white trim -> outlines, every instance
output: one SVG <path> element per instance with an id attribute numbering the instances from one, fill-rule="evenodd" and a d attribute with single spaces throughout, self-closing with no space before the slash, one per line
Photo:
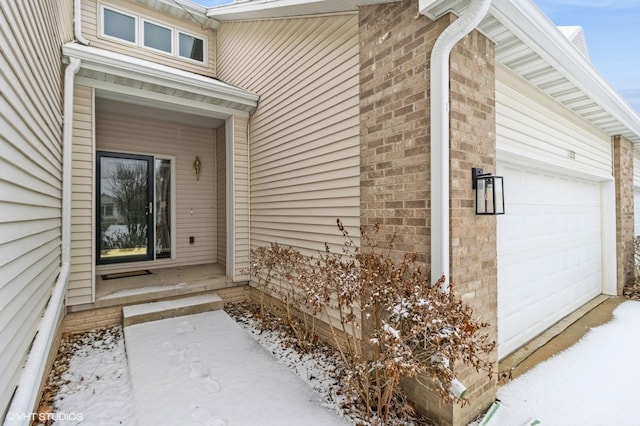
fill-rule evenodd
<path id="1" fill-rule="evenodd" d="M 172 111 L 192 114 L 217 119 L 226 119 L 230 115 L 249 116 L 249 112 L 236 110 L 234 109 L 174 96 L 102 81 L 80 76 L 75 79 L 77 83 L 97 89 L 101 92 L 98 97 L 126 102 L 142 106 L 154 107 L 164 109 L 171 109 Z"/>
<path id="2" fill-rule="evenodd" d="M 154 19 L 147 18 L 146 16 L 123 11 L 106 3 L 98 3 L 98 16 L 100 16 L 98 37 L 107 39 L 114 42 L 123 43 L 132 46 L 143 48 L 159 54 L 185 61 L 191 62 L 200 66 L 208 66 L 208 37 L 201 35 L 196 35 L 174 25 L 160 22 Z M 131 42 L 105 33 L 104 9 L 129 17 L 134 18 L 135 32 L 135 41 Z M 159 49 L 146 45 L 144 37 L 145 31 L 145 22 L 171 31 L 171 46 L 170 51 Z M 183 33 L 203 41 L 203 60 L 201 61 L 191 59 L 180 55 L 178 47 L 178 33 Z"/>
<path id="3" fill-rule="evenodd" d="M 257 105 L 258 95 L 252 92 L 232 86 L 214 79 L 141 59 L 97 48 L 84 46 L 77 43 L 68 43 L 63 46 L 63 55 L 67 57 L 73 57 L 81 60 L 83 69 L 91 70 L 128 78 L 134 79 L 223 100 L 238 105 L 237 109 L 247 111 L 254 109 Z"/>
<path id="4" fill-rule="evenodd" d="M 140 17 L 140 46 L 146 49 L 159 53 L 171 56 L 176 56 L 175 41 L 175 28 L 147 19 L 143 17 Z M 170 31 L 170 50 L 168 51 L 163 50 L 152 47 L 145 44 L 145 22 L 150 24 Z"/>
<path id="5" fill-rule="evenodd" d="M 602 252 L 602 279 L 603 285 L 602 290 L 603 294 L 617 296 L 617 265 L 616 252 L 617 248 L 616 221 L 616 205 L 615 182 L 612 180 L 600 183 L 601 202 L 601 212 Z"/>
<path id="6" fill-rule="evenodd" d="M 235 281 L 235 217 L 235 183 L 234 174 L 235 170 L 234 163 L 234 126 L 235 118 L 232 116 L 225 121 L 225 144 L 226 166 L 226 235 L 227 242 L 226 247 L 226 275 Z"/>
<path id="7" fill-rule="evenodd" d="M 99 6 L 99 14 L 100 18 L 99 27 L 99 36 L 103 38 L 133 46 L 137 46 L 140 38 L 138 21 L 139 22 L 138 16 L 127 12 L 122 11 L 109 5 L 101 4 Z M 114 36 L 105 33 L 105 21 L 104 14 L 105 8 L 115 13 L 130 17 L 134 19 L 134 31 L 135 39 L 132 43 L 131 41 Z"/>
<path id="8" fill-rule="evenodd" d="M 96 119 L 95 115 L 96 113 L 95 88 L 91 88 L 91 116 L 92 130 L 91 153 L 92 157 L 91 182 L 91 214 L 92 222 L 90 227 L 91 229 L 91 276 L 92 298 L 91 302 L 95 304 L 96 298 L 96 236 L 97 238 L 96 231 L 95 220 L 97 211 L 96 210 L 96 187 L 95 183 L 96 177 L 96 170 L 95 166 L 96 162 Z M 76 84 L 78 84 L 78 79 L 76 76 Z"/>
<path id="9" fill-rule="evenodd" d="M 201 65 L 203 64 L 207 65 L 208 53 L 208 38 L 196 35 L 193 33 L 176 28 L 175 42 L 176 48 L 176 56 L 184 60 L 196 63 Z M 199 40 L 202 40 L 203 44 L 203 61 L 199 61 L 191 58 L 180 55 L 180 34 L 183 34 Z"/>
<path id="10" fill-rule="evenodd" d="M 604 79 L 592 65 L 554 25 L 540 10 L 532 1 L 493 0 L 490 13 L 500 21 L 504 26 L 573 84 L 629 130 L 623 135 L 635 143 L 640 145 L 640 117 Z"/>

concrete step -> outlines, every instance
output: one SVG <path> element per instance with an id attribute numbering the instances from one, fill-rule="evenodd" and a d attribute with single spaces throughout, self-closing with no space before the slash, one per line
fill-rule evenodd
<path id="1" fill-rule="evenodd" d="M 141 323 L 182 316 L 223 309 L 224 302 L 216 293 L 207 293 L 177 299 L 165 300 L 123 307 L 123 327 Z"/>

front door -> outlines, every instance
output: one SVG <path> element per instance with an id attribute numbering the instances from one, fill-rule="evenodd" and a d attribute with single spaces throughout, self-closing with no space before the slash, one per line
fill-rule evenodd
<path id="1" fill-rule="evenodd" d="M 97 237 L 97 264 L 150 260 L 154 258 L 153 246 L 154 236 L 153 192 L 154 158 L 149 156 L 135 155 L 105 152 L 97 152 Z"/>

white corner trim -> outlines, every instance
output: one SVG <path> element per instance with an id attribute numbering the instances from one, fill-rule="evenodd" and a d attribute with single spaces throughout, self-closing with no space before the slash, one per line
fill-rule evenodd
<path id="1" fill-rule="evenodd" d="M 616 207 L 615 182 L 612 180 L 600 183 L 601 199 L 601 213 L 602 221 L 601 225 L 602 233 L 602 279 L 603 285 L 602 290 L 603 294 L 617 296 L 617 260 L 616 255 L 617 249 L 616 239 L 617 241 L 616 228 Z"/>
<path id="2" fill-rule="evenodd" d="M 137 58 L 93 47 L 84 46 L 77 43 L 68 43 L 63 46 L 63 55 L 70 58 L 78 58 L 83 62 L 81 68 L 139 80 L 220 99 L 238 104 L 250 109 L 256 108 L 258 95 L 247 90 L 241 89 L 215 79 Z"/>
<path id="3" fill-rule="evenodd" d="M 226 275 L 232 279 L 232 281 L 236 281 L 235 254 L 235 187 L 234 146 L 234 132 L 235 118 L 232 116 L 225 121 L 225 144 L 226 166 L 226 216 Z"/>

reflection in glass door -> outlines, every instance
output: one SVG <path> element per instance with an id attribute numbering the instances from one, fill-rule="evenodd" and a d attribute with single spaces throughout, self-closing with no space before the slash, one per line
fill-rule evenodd
<path id="1" fill-rule="evenodd" d="M 167 258 L 171 256 L 171 202 L 171 161 L 167 159 L 159 159 L 155 158 L 155 203 L 155 233 L 156 237 L 155 246 L 155 254 L 156 258 Z"/>
<path id="2" fill-rule="evenodd" d="M 153 210 L 153 157 L 97 152 L 97 195 L 98 211 L 97 230 L 98 238 L 97 263 L 110 263 L 147 260 L 153 259 L 154 255 L 152 242 L 154 241 Z"/>

